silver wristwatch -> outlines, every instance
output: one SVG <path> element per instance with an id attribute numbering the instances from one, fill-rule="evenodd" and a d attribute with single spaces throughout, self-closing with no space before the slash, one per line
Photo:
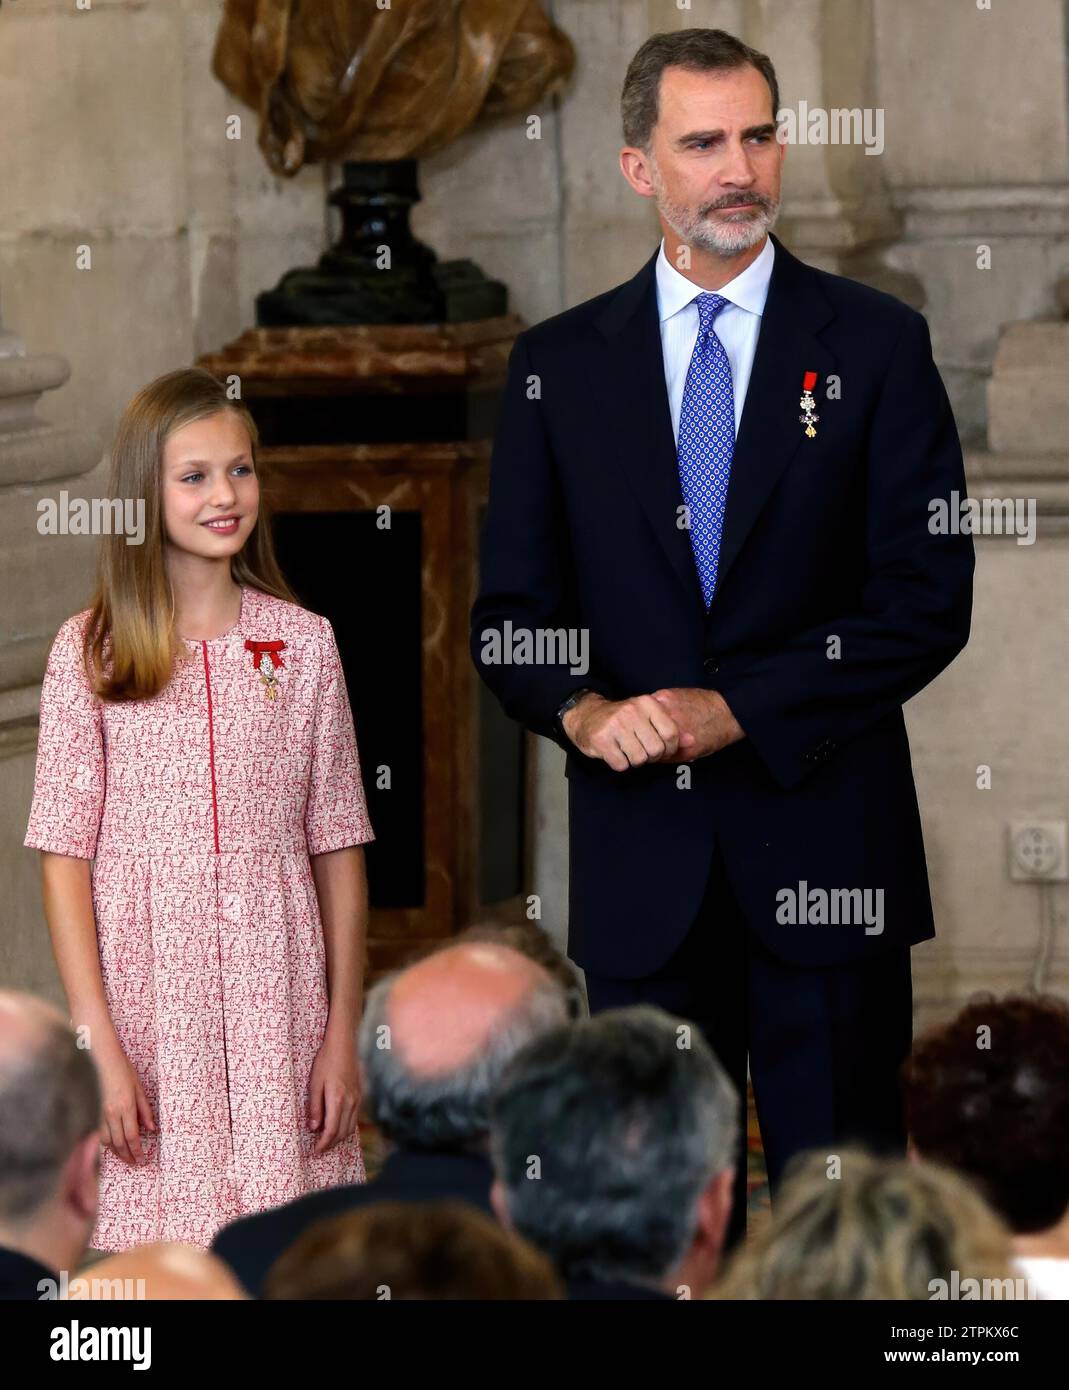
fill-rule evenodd
<path id="1" fill-rule="evenodd" d="M 583 687 L 574 692 L 560 705 L 556 713 L 555 720 L 556 726 L 564 738 L 569 741 L 563 723 L 564 715 L 571 709 L 588 693 L 595 693 L 589 688 Z"/>

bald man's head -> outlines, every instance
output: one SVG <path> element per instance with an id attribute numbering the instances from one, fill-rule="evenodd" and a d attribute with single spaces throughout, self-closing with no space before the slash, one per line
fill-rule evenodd
<path id="1" fill-rule="evenodd" d="M 139 1299 L 168 1301 L 185 1300 L 210 1301 L 244 1300 L 247 1296 L 228 1266 L 210 1251 L 178 1243 L 155 1243 L 141 1245 L 98 1261 L 85 1274 L 98 1290 L 107 1290 L 110 1281 L 122 1281 L 120 1287 L 131 1287 Z"/>
<path id="2" fill-rule="evenodd" d="M 520 1048 L 544 1030 L 567 1022 L 566 992 L 540 965 L 509 947 L 488 943 L 464 943 L 442 949 L 378 983 L 369 994 L 361 1028 L 360 1047 L 372 1115 L 393 1142 L 433 1149 L 483 1148 L 487 1131 L 490 1095 L 505 1067 Z"/>
<path id="3" fill-rule="evenodd" d="M 533 990 L 550 982 L 547 972 L 528 958 L 507 947 L 483 943 L 446 948 L 432 954 L 401 973 L 386 996 L 385 1019 L 402 1062 L 414 1076 L 435 1076 L 470 1064 L 486 1046 L 494 1030 L 520 1007 Z"/>
<path id="4" fill-rule="evenodd" d="M 0 1076 L 11 1062 L 23 1059 L 33 1050 L 41 1046 L 52 1032 L 59 1030 L 69 1034 L 68 1024 L 59 1010 L 46 1001 L 25 993 L 4 989 L 0 993 Z"/>

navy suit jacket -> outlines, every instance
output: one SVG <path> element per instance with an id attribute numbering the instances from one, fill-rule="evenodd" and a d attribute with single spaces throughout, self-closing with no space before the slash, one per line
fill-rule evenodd
<path id="1" fill-rule="evenodd" d="M 386 1157 L 379 1175 L 365 1183 L 319 1189 L 283 1206 L 245 1216 L 218 1231 L 210 1248 L 227 1263 L 251 1296 L 262 1298 L 266 1278 L 273 1263 L 315 1223 L 381 1201 L 430 1202 L 447 1199 L 461 1199 L 493 1216 L 489 1194 L 494 1175 L 488 1157 L 475 1154 L 423 1151 L 398 1147 Z"/>
<path id="2" fill-rule="evenodd" d="M 653 255 L 631 281 L 520 333 L 513 348 L 492 459 L 489 503 L 482 535 L 480 588 L 470 616 L 475 666 L 510 716 L 566 747 L 570 833 L 569 950 L 576 963 L 602 976 L 640 979 L 667 962 L 700 909 L 716 843 L 749 926 L 782 960 L 815 965 L 854 960 L 935 935 L 925 857 L 902 705 L 932 680 L 967 643 L 975 556 L 969 534 L 940 534 L 931 524 L 933 501 L 967 495 L 959 439 L 923 316 L 889 295 L 803 264 L 775 238 L 775 260 L 732 463 L 715 596 L 705 611 L 688 531 L 679 525 L 683 502 L 663 368 Z M 569 693 L 586 685 L 615 700 L 672 686 L 719 689 L 747 735 L 744 740 L 690 764 L 645 765 L 619 773 L 579 752 L 555 730 L 554 713 Z M 485 633 L 564 628 L 589 631 L 589 671 L 574 675 L 568 657 L 537 664 L 497 661 Z M 788 921 L 783 890 L 802 897 L 867 890 L 877 923 L 863 924 L 839 896 L 841 924 Z M 804 375 L 816 371 L 817 434 L 807 439 L 799 415 Z"/>
<path id="3" fill-rule="evenodd" d="M 0 1301 L 36 1301 L 42 1299 L 43 1293 L 39 1286 L 41 1282 L 47 1279 L 58 1285 L 60 1281 L 60 1274 L 43 1264 L 35 1258 L 20 1251 L 0 1246 Z"/>

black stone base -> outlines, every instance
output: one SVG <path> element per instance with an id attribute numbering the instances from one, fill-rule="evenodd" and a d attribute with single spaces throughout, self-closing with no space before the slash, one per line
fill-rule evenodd
<path id="1" fill-rule="evenodd" d="M 503 316 L 507 311 L 507 289 L 502 283 L 489 279 L 473 262 L 465 259 L 439 263 L 434 250 L 413 236 L 409 223 L 410 208 L 420 198 L 415 160 L 344 163 L 342 183 L 327 199 L 341 213 L 342 229 L 338 242 L 321 256 L 316 267 L 297 267 L 286 273 L 274 289 L 261 293 L 256 300 L 257 326 L 270 327 L 459 322 Z M 390 268 L 379 264 L 383 247 L 389 248 Z"/>
<path id="2" fill-rule="evenodd" d="M 256 326 L 269 327 L 460 322 L 498 317 L 508 313 L 508 292 L 506 284 L 489 278 L 471 260 L 461 259 L 420 267 L 385 270 L 363 268 L 342 275 L 317 268 L 296 268 L 286 273 L 275 289 L 263 292 L 256 299 Z"/>

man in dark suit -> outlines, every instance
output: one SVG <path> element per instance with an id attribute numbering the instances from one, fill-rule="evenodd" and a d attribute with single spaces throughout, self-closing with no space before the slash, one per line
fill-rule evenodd
<path id="1" fill-rule="evenodd" d="M 634 191 L 656 200 L 664 242 L 631 281 L 519 334 L 512 354 L 494 455 L 470 645 L 478 670 L 511 716 L 566 749 L 570 832 L 569 953 L 585 970 L 591 1010 L 647 1001 L 698 1022 L 743 1096 L 748 1058 L 773 1194 L 792 1153 L 857 1141 L 894 1152 L 904 1145 L 895 1074 L 911 1040 L 910 946 L 935 934 L 903 706 L 950 662 L 969 637 L 973 559 L 971 537 L 932 524 L 940 504 L 953 513 L 966 493 L 960 445 L 923 316 L 888 295 L 802 264 L 773 235 L 785 146 L 775 137 L 779 92 L 770 60 L 719 30 L 689 30 L 651 37 L 632 61 L 624 85 L 622 170 Z M 744 1222 L 745 1164 L 740 1152 L 732 1240 Z"/>
<path id="2" fill-rule="evenodd" d="M 385 1200 L 420 1202 L 456 1197 L 488 1212 L 492 1171 L 486 1151 L 490 1096 L 497 1079 L 519 1049 L 543 1030 L 568 1020 L 564 987 L 544 967 L 517 950 L 489 941 L 447 946 L 376 984 L 369 992 L 360 1028 L 360 1059 L 372 1117 L 392 1147 L 378 1175 L 369 1182 L 315 1191 L 284 1206 L 239 1219 L 218 1232 L 212 1247 L 254 1297 L 261 1297 L 265 1278 L 274 1261 L 314 1223 L 361 1206 Z"/>

